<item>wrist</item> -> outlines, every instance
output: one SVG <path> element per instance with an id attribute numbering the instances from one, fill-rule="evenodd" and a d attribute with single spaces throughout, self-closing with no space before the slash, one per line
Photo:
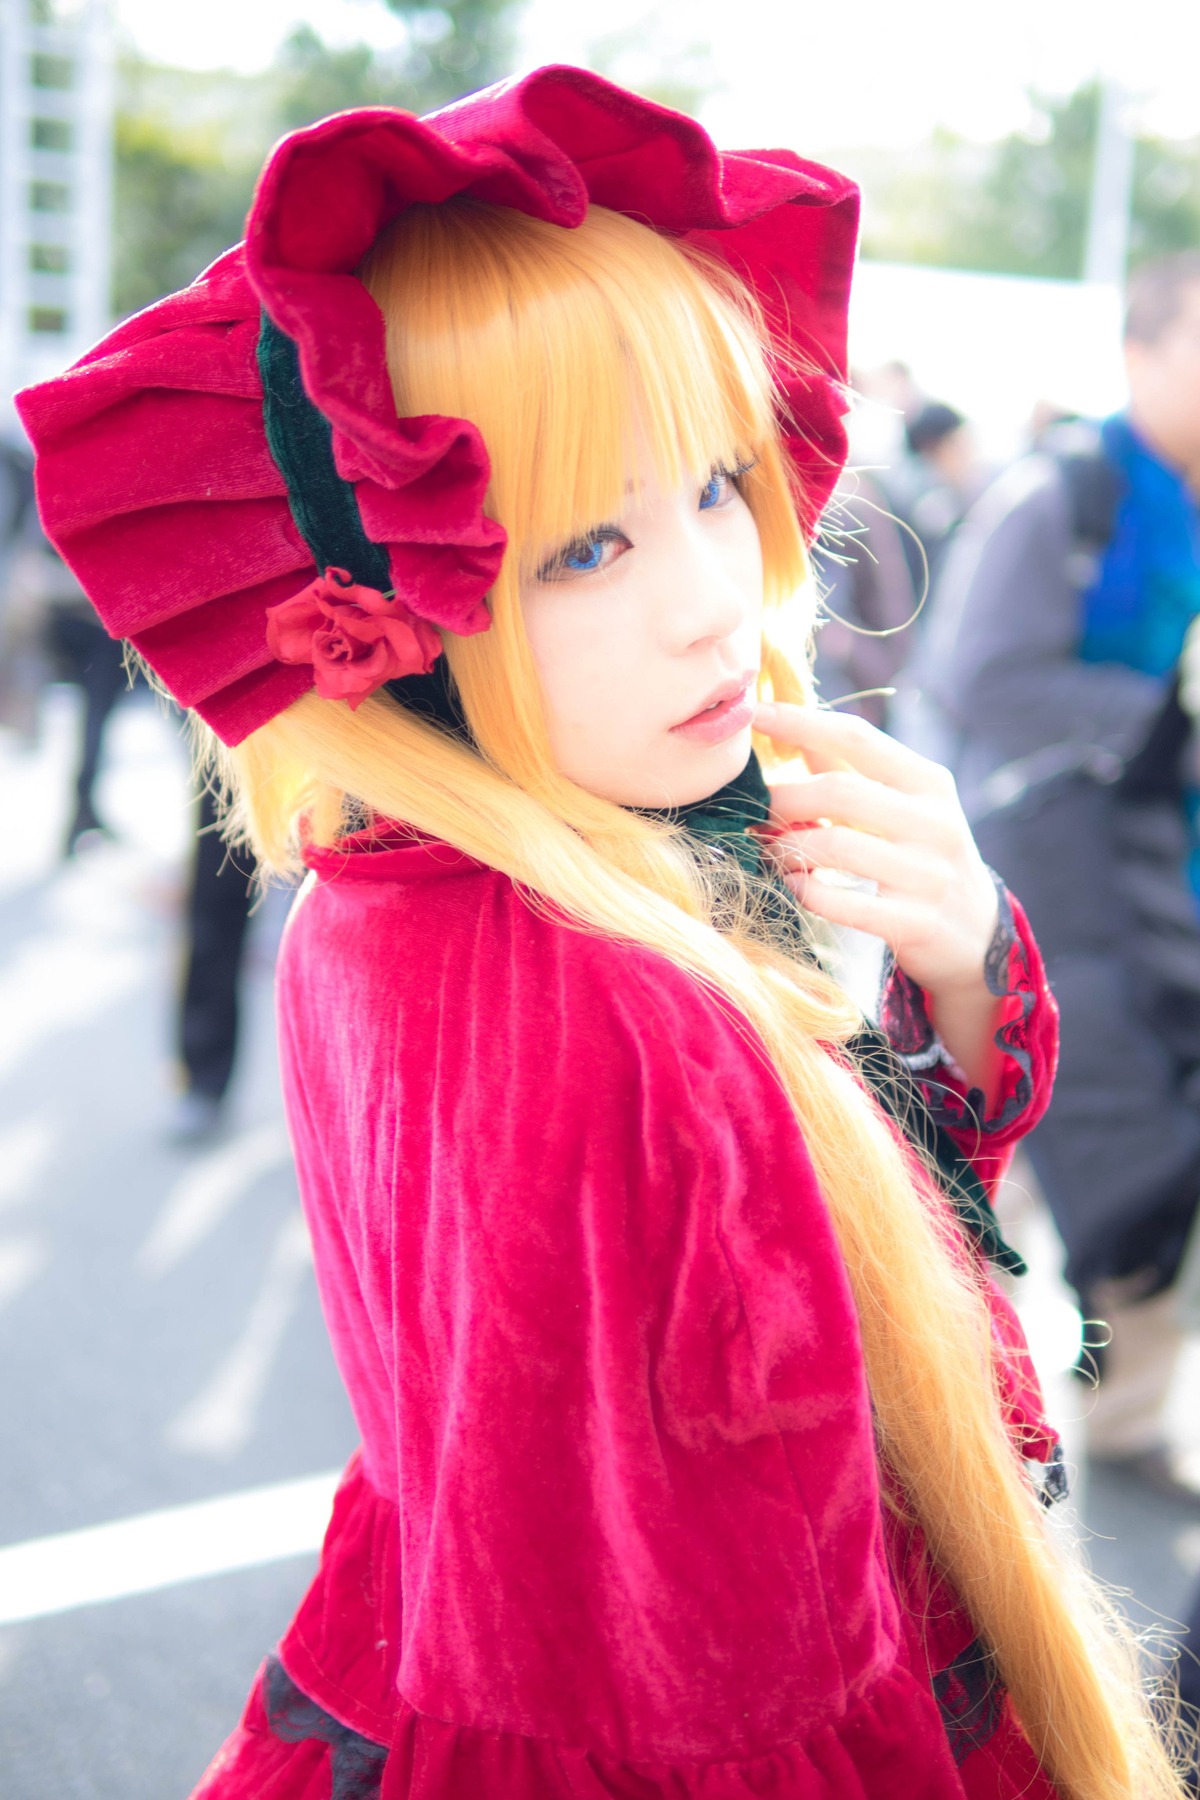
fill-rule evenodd
<path id="1" fill-rule="evenodd" d="M 931 1004 L 956 1005 L 967 1004 L 993 992 L 988 976 L 989 960 L 1001 920 L 1000 894 L 994 877 L 985 865 L 981 870 L 982 880 L 977 914 L 969 932 L 957 932 L 947 948 L 951 953 L 951 959 L 941 963 L 934 978 L 928 986 L 921 984 Z"/>
<path id="2" fill-rule="evenodd" d="M 969 964 L 965 959 L 962 967 L 942 975 L 928 985 L 921 984 L 932 1016 L 940 1008 L 958 1007 L 995 999 L 986 979 L 986 964 L 987 944 Z"/>

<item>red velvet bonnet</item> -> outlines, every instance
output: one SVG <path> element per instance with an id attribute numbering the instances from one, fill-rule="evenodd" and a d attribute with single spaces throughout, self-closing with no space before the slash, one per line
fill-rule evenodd
<path id="1" fill-rule="evenodd" d="M 263 334 L 297 359 L 305 406 L 326 433 L 331 482 L 420 644 L 437 654 L 432 626 L 464 633 L 487 628 L 486 598 L 504 554 L 504 531 L 482 511 L 489 473 L 486 448 L 469 421 L 440 417 L 397 419 L 385 362 L 383 317 L 353 272 L 378 236 L 410 203 L 467 194 L 573 228 L 594 202 L 701 245 L 725 259 L 756 291 L 780 348 L 787 444 L 800 478 L 805 526 L 811 532 L 842 466 L 846 313 L 857 226 L 857 191 L 849 180 L 784 150 L 719 153 L 698 124 L 576 68 L 551 67 L 486 90 L 424 119 L 382 107 L 342 113 L 288 136 L 273 152 L 259 181 L 243 245 L 232 248 L 187 288 L 125 322 L 65 374 L 19 395 L 18 407 L 37 454 L 38 501 L 48 534 L 75 571 L 111 635 L 128 638 L 182 704 L 194 708 L 226 743 L 236 743 L 314 685 L 313 663 L 281 660 L 268 643 L 269 614 L 321 574 L 304 497 L 285 481 L 264 420 Z"/>

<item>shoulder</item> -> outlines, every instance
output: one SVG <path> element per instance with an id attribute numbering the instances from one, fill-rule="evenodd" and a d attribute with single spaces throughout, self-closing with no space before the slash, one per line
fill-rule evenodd
<path id="1" fill-rule="evenodd" d="M 968 518 L 971 528 L 982 533 L 988 533 L 1005 524 L 1016 527 L 1067 521 L 1067 490 L 1060 461 L 1052 455 L 1039 452 L 1022 457 L 998 475 L 976 504 Z"/>
<path id="2" fill-rule="evenodd" d="M 601 1087 L 622 1074 L 645 1090 L 665 1084 L 694 1097 L 732 1078 L 756 1090 L 776 1082 L 760 1043 L 745 1018 L 698 980 L 650 948 L 577 927 L 497 871 L 437 842 L 423 841 L 395 851 L 318 855 L 316 873 L 293 916 L 281 965 L 281 1002 L 285 1018 L 341 1016 L 355 1038 L 368 1031 L 402 1045 L 409 1056 L 433 1042 L 470 1064 L 473 1080 L 490 1078 L 476 1052 L 483 1045 L 495 1046 L 494 1062 Z"/>
<path id="3" fill-rule="evenodd" d="M 810 1255 L 835 1258 L 803 1132 L 782 1082 L 747 1019 L 692 977 L 647 948 L 572 928 L 495 872 L 475 866 L 396 894 L 366 882 L 323 882 L 303 900 L 288 940 L 280 981 L 282 1061 L 294 1128 L 321 1148 L 314 1161 L 346 1163 L 367 1206 L 402 1192 L 419 1213 L 432 1196 L 453 1194 L 456 1215 L 476 1221 L 475 1242 L 498 1256 L 529 1257 L 530 1232 L 554 1255 L 585 1265 L 589 1247 L 605 1242 L 622 1267 L 641 1258 L 666 1293 L 673 1283 L 658 1258 L 674 1256 L 689 1219 L 725 1220 L 736 1237 L 784 1206 L 807 1220 Z"/>
<path id="4" fill-rule="evenodd" d="M 1025 456 L 1002 472 L 974 505 L 952 543 L 938 589 L 937 606 L 957 621 L 969 597 L 968 619 L 993 600 L 1007 620 L 1049 582 L 1073 594 L 1069 573 L 1071 522 L 1069 495 L 1060 465 L 1053 456 L 1038 453 Z"/>

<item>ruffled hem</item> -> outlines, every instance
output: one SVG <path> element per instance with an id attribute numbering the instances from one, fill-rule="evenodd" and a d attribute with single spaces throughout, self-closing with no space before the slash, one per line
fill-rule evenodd
<path id="1" fill-rule="evenodd" d="M 242 1721 L 193 1793 L 192 1800 L 501 1800 L 745 1800 L 769 1794 L 779 1800 L 1018 1800 L 1053 1800 L 1054 1793 L 1007 1710 L 990 1739 L 955 1764 L 943 1740 L 923 1743 L 916 1723 L 930 1710 L 930 1697 L 910 1673 L 886 1675 L 839 1725 L 819 1731 L 804 1746 L 788 1745 L 751 1759 L 687 1764 L 624 1761 L 527 1737 L 452 1725 L 403 1706 L 386 1758 L 349 1758 L 329 1734 L 283 1737 L 272 1726 L 259 1677 Z"/>
<path id="2" fill-rule="evenodd" d="M 285 1638 L 253 1689 L 242 1721 L 195 1790 L 192 1800 L 489 1800 L 744 1800 L 762 1794 L 781 1800 L 985 1800 L 1051 1797 L 999 1690 L 978 1688 L 951 1710 L 952 1731 L 929 1683 L 913 1674 L 907 1657 L 878 1679 L 841 1719 L 796 1742 L 728 1760 L 672 1762 L 621 1758 L 605 1752 L 431 1717 L 411 1704 L 396 1689 L 399 1643 L 383 1622 L 393 1617 L 398 1584 L 396 1510 L 369 1485 L 356 1454 L 337 1495 L 319 1572 Z M 914 1565 L 922 1560 L 911 1545 L 900 1584 L 942 1626 L 935 1642 L 913 1643 L 913 1660 L 955 1658 L 953 1671 L 979 1663 L 960 1642 L 969 1631 L 945 1594 L 934 1607 Z M 270 1670 L 292 1689 L 293 1707 L 270 1703 Z"/>

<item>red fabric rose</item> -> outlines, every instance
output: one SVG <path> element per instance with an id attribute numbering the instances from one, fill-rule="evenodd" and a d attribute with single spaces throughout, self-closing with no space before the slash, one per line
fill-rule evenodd
<path id="1" fill-rule="evenodd" d="M 266 638 L 271 652 L 280 662 L 313 665 L 316 690 L 322 697 L 345 699 L 352 709 L 387 681 L 416 673 L 428 673 L 441 650 L 440 636 L 433 626 L 413 614 L 402 602 L 371 587 L 355 584 L 348 571 L 330 566 L 307 589 L 270 609 Z"/>

